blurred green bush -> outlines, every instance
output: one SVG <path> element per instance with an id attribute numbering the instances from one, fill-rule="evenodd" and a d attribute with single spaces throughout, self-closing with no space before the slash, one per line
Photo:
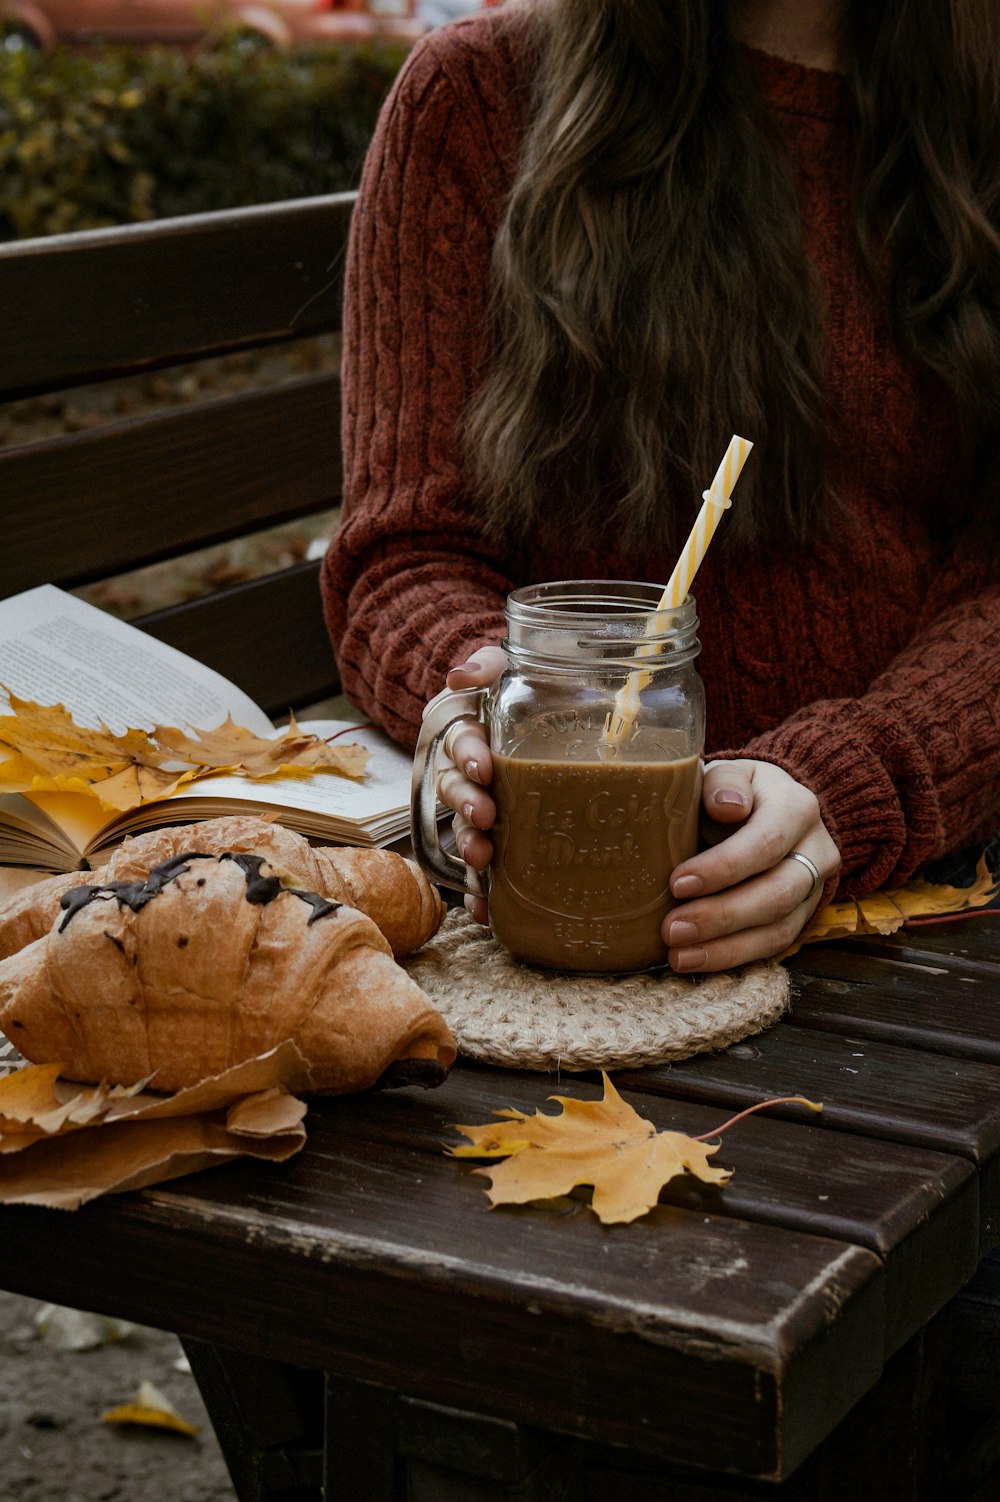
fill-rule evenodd
<path id="1" fill-rule="evenodd" d="M 23 238 L 337 191 L 355 185 L 381 102 L 406 55 L 405 47 L 384 43 L 356 44 L 291 55 L 233 42 L 188 55 L 162 48 L 0 53 L 0 239 Z"/>

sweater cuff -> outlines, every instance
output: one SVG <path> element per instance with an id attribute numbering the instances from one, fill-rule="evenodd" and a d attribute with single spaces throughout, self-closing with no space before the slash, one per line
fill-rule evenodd
<path id="1" fill-rule="evenodd" d="M 844 898 L 856 898 L 885 886 L 902 884 L 935 851 L 941 836 L 940 814 L 930 771 L 917 743 L 894 723 L 859 701 L 827 701 L 795 715 L 774 730 L 749 740 L 744 747 L 714 753 L 712 760 L 749 758 L 776 764 L 817 796 L 824 824 L 840 850 L 842 864 L 835 892 Z M 834 894 L 825 890 L 824 902 Z"/>

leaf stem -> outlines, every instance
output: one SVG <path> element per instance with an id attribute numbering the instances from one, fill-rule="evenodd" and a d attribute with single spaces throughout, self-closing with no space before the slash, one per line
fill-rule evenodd
<path id="1" fill-rule="evenodd" d="M 326 743 L 330 743 L 344 735 L 356 733 L 357 731 L 370 728 L 374 728 L 374 722 L 359 722 L 345 727 L 339 731 L 334 733 L 327 737 L 322 738 Z"/>
<path id="2" fill-rule="evenodd" d="M 699 1142 L 708 1140 L 720 1135 L 733 1125 L 748 1116 L 768 1107 L 785 1104 L 800 1104 L 805 1106 L 813 1112 L 820 1112 L 823 1108 L 822 1103 L 815 1103 L 800 1095 L 791 1097 L 770 1098 L 757 1103 L 741 1111 L 724 1122 L 720 1127 L 692 1139 Z"/>

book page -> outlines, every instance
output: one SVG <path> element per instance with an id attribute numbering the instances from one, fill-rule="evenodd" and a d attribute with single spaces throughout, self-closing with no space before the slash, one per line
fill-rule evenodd
<path id="1" fill-rule="evenodd" d="M 82 825 L 68 830 L 50 817 L 46 811 L 27 798 L 17 794 L 1 794 L 0 799 L 0 866 L 32 866 L 62 870 L 75 868 L 86 844 L 103 821 L 103 816 L 95 802 L 96 821 L 88 827 Z"/>
<path id="2" fill-rule="evenodd" d="M 246 694 L 219 674 L 177 650 L 55 586 L 46 585 L 0 601 L 0 713 L 10 706 L 3 688 L 42 705 L 62 703 L 80 725 L 96 726 L 102 722 L 119 735 L 129 728 L 150 729 L 157 724 L 210 730 L 231 714 L 236 722 L 259 734 L 271 733 L 272 722 Z"/>
<path id="3" fill-rule="evenodd" d="M 114 814 L 102 806 L 97 799 L 84 794 L 56 792 L 33 792 L 22 800 L 36 809 L 48 824 L 59 831 L 61 842 L 77 853 L 77 859 L 85 853 L 89 845 Z"/>

